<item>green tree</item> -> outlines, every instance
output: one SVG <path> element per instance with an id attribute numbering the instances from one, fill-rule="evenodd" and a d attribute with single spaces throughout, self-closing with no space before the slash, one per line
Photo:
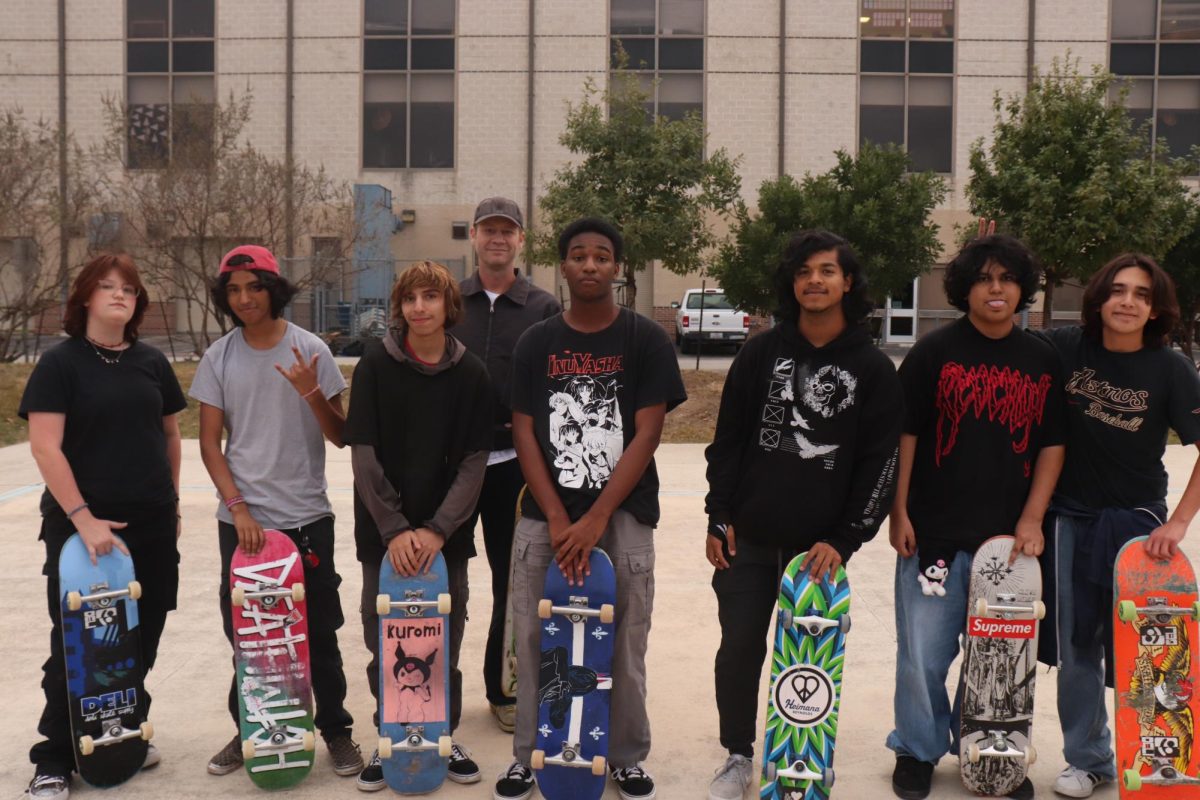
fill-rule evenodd
<path id="1" fill-rule="evenodd" d="M 859 254 L 870 283 L 872 295 L 877 299 L 906 290 L 914 278 L 927 271 L 939 255 L 938 226 L 928 220 L 930 211 L 946 197 L 945 180 L 933 173 L 912 173 L 908 156 L 896 148 L 864 143 L 856 157 L 838 150 L 836 167 L 818 176 L 807 175 L 799 182 L 789 175 L 762 183 L 758 193 L 757 214 L 752 214 L 744 202 L 738 204 L 730 238 L 723 245 L 710 273 L 717 278 L 729 298 L 739 307 L 768 314 L 776 306 L 772 278 L 789 237 L 799 229 L 824 228 L 845 237 Z"/>
<path id="2" fill-rule="evenodd" d="M 1135 129 L 1123 103 L 1127 91 L 1112 75 L 1096 67 L 1088 77 L 1079 72 L 1078 60 L 1055 60 L 1048 74 L 1036 77 L 1025 94 L 1004 99 L 997 92 L 992 103 L 997 117 L 990 145 L 981 139 L 972 144 L 967 195 L 973 214 L 998 219 L 1000 228 L 1018 237 L 1037 252 L 1045 268 L 1044 322 L 1052 320 L 1054 289 L 1068 279 L 1083 282 L 1101 265 L 1121 251 L 1136 250 L 1160 257 L 1183 235 L 1185 222 L 1184 188 L 1178 179 L 1182 168 L 1167 161 L 1165 147 L 1150 148 L 1147 128 Z M 1109 102 L 1114 89 L 1118 89 L 1116 102 Z"/>
<path id="3" fill-rule="evenodd" d="M 557 235 L 565 225 L 582 216 L 599 216 L 612 221 L 621 231 L 625 242 L 624 277 L 627 281 L 624 303 L 633 307 L 636 296 L 636 274 L 658 260 L 671 271 L 683 274 L 701 269 L 706 253 L 718 243 L 709 226 L 712 214 L 728 214 L 741 191 L 736 159 L 731 159 L 723 148 L 704 156 L 705 132 L 699 115 L 689 114 L 680 120 L 646 119 L 647 94 L 640 89 L 634 74 L 618 72 L 609 90 L 600 91 L 590 79 L 585 83 L 585 97 L 579 105 L 568 105 L 565 130 L 559 140 L 577 159 L 557 172 L 539 201 L 541 216 L 532 237 L 532 259 L 541 264 L 558 264 Z"/>
<path id="4" fill-rule="evenodd" d="M 1180 337 L 1183 350 L 1189 357 L 1194 359 L 1193 352 L 1194 335 L 1197 318 L 1200 313 L 1200 194 L 1193 194 L 1189 199 L 1190 207 L 1185 235 L 1164 255 L 1160 264 L 1174 279 L 1181 312 Z"/>

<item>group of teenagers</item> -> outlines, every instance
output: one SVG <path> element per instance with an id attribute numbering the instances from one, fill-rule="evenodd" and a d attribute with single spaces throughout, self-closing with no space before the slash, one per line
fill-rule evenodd
<path id="1" fill-rule="evenodd" d="M 970 555 L 993 534 L 1015 534 L 1013 553 L 1042 557 L 1052 613 L 1043 627 L 1041 656 L 1059 667 L 1059 706 L 1067 765 L 1053 789 L 1082 798 L 1115 774 L 1104 703 L 1107 634 L 1095 604 L 1106 551 L 1142 533 L 1150 556 L 1171 559 L 1200 503 L 1200 468 L 1168 519 L 1163 455 L 1169 427 L 1187 444 L 1200 443 L 1200 384 L 1195 367 L 1166 343 L 1180 315 L 1171 280 L 1149 257 L 1126 253 L 1098 270 L 1084 291 L 1082 324 L 1034 334 L 1016 324 L 1040 285 L 1037 259 L 1021 242 L 983 229 L 945 268 L 945 295 L 965 316 L 921 338 L 897 369 L 870 339 L 867 277 L 849 243 L 828 231 L 800 231 L 790 238 L 774 276 L 777 323 L 741 348 L 726 378 L 708 463 L 706 552 L 722 632 L 714 670 L 721 745 L 729 752 L 708 786 L 710 800 L 741 799 L 751 785 L 760 681 L 779 578 L 796 553 L 813 576 L 833 574 L 891 517 L 897 636 L 893 789 L 902 798 L 925 798 L 938 759 L 957 750 L 957 720 L 944 685 L 966 624 Z M 617 304 L 612 287 L 624 267 L 622 234 L 605 219 L 581 218 L 562 229 L 558 242 L 560 278 L 570 298 L 566 309 L 515 267 L 524 244 L 524 219 L 515 201 L 495 196 L 478 204 L 470 231 L 478 269 L 461 282 L 434 261 L 407 266 L 393 285 L 387 335 L 368 343 L 353 373 L 348 409 L 343 407 L 344 380 L 325 342 L 283 317 L 294 290 L 267 249 L 246 244 L 224 255 L 211 286 L 212 303 L 234 326 L 205 351 L 187 394 L 199 404 L 200 454 L 218 494 L 219 599 L 226 638 L 234 642 L 228 572 L 235 550 L 260 551 L 266 529 L 280 530 L 298 545 L 305 571 L 315 720 L 335 770 L 369 792 L 386 787 L 377 752 L 366 760 L 354 739 L 337 631 L 344 622 L 334 557 L 334 517 L 325 479 L 325 441 L 351 450 L 356 555 L 362 571 L 361 617 L 370 691 L 378 699 L 379 640 L 375 600 L 383 558 L 401 575 L 416 575 L 443 553 L 452 597 L 449 644 L 451 732 L 462 715 L 462 675 L 458 668 L 478 521 L 491 571 L 492 605 L 483 668 L 487 700 L 501 730 L 513 734 L 513 762 L 495 779 L 495 800 L 523 800 L 535 791 L 530 761 L 537 739 L 540 633 L 536 610 L 551 563 L 574 585 L 582 581 L 594 546 L 612 557 L 617 586 L 608 771 L 624 800 L 653 799 L 645 658 L 651 622 L 659 481 L 654 461 L 666 414 L 687 398 L 673 346 L 661 326 Z M 149 300 L 135 264 L 126 254 L 94 257 L 76 277 L 64 311 L 65 340 L 41 354 L 19 406 L 46 489 L 41 502 L 50 639 L 30 798 L 66 800 L 74 766 L 62 645 L 57 560 L 66 539 L 77 530 L 93 559 L 117 548 L 130 554 L 144 593 L 138 601 L 143 668 L 152 669 L 168 612 L 177 607 L 181 443 L 177 415 L 188 402 L 165 355 L 137 338 Z M 510 601 L 514 618 L 518 697 L 506 698 L 501 681 L 505 608 Z M 462 784 L 482 780 L 469 748 L 454 740 L 448 777 Z M 244 762 L 236 732 L 207 765 L 214 776 L 235 772 Z M 237 685 L 232 677 L 227 706 L 237 728 Z M 145 767 L 162 759 L 151 743 Z M 1032 797 L 1028 780 L 1012 797 Z"/>

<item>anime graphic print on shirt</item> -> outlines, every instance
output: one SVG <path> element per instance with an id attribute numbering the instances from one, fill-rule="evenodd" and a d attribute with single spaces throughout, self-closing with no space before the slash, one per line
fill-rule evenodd
<path id="1" fill-rule="evenodd" d="M 803 459 L 821 459 L 826 470 L 833 470 L 840 445 L 823 439 L 822 431 L 832 429 L 821 423 L 829 421 L 854 405 L 856 400 L 857 378 L 834 363 L 812 368 L 807 363 L 798 367 L 794 358 L 776 357 L 769 383 L 767 400 L 763 407 L 758 445 L 767 450 L 779 450 L 797 455 Z"/>
<path id="2" fill-rule="evenodd" d="M 600 489 L 606 484 L 624 451 L 623 422 L 618 400 L 623 372 L 622 355 L 594 359 L 593 355 L 565 350 L 559 354 L 550 354 L 547 368 L 549 421 L 549 440 L 555 455 L 550 467 L 557 485 L 573 489 Z"/>

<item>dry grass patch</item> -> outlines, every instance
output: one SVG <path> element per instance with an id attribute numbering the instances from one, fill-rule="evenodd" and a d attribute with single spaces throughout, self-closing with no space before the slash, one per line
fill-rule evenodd
<path id="1" fill-rule="evenodd" d="M 662 443 L 708 443 L 712 441 L 725 376 L 723 372 L 689 369 L 682 372 L 688 396 L 688 400 L 667 415 L 662 438 Z"/>

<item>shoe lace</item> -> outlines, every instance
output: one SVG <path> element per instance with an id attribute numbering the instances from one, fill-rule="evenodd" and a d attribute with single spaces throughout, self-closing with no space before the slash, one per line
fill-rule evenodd
<path id="1" fill-rule="evenodd" d="M 526 780 L 529 776 L 530 771 L 528 767 L 518 762 L 513 762 L 510 766 L 505 774 L 504 778 L 511 778 L 515 779 Z"/>
<path id="2" fill-rule="evenodd" d="M 730 756 L 723 766 L 718 769 L 714 780 L 732 782 L 743 783 L 743 778 L 741 773 L 748 762 L 746 759 L 734 756 Z"/>
<path id="3" fill-rule="evenodd" d="M 451 761 L 464 761 L 469 759 L 469 755 L 462 746 L 456 743 L 452 743 L 452 752 L 450 757 Z"/>
<path id="4" fill-rule="evenodd" d="M 621 781 L 631 779 L 649 779 L 649 775 L 640 766 L 636 766 L 614 769 L 612 774 L 613 780 Z"/>
<path id="5" fill-rule="evenodd" d="M 373 752 L 373 753 L 369 761 L 368 766 L 381 766 L 381 759 L 377 750 Z"/>
<path id="6" fill-rule="evenodd" d="M 36 789 L 41 789 L 53 787 L 62 787 L 67 783 L 63 777 L 55 775 L 37 775 L 34 780 L 31 788 Z"/>

